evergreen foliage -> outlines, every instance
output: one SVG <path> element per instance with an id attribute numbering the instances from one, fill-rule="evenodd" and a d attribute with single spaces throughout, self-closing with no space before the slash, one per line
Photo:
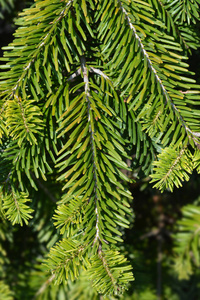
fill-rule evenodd
<path id="1" fill-rule="evenodd" d="M 0 0 L 0 18 L 3 18 L 3 15 L 1 11 L 11 11 L 9 10 L 13 9 L 14 5 L 14 0 Z"/>
<path id="2" fill-rule="evenodd" d="M 85 269 L 95 289 L 103 295 L 111 296 L 123 293 L 133 279 L 131 264 L 126 260 L 122 245 L 123 228 L 128 228 L 130 223 L 132 195 L 128 188 L 134 177 L 125 175 L 134 172 L 138 179 L 150 174 L 155 187 L 162 191 L 166 189 L 173 191 L 174 186 L 179 187 L 187 180 L 195 168 L 200 173 L 200 113 L 199 108 L 200 100 L 199 89 L 186 62 L 189 51 L 200 46 L 193 25 L 199 17 L 198 1 L 180 1 L 100 0 L 35 0 L 34 5 L 22 12 L 16 23 L 17 27 L 13 42 L 4 49 L 2 71 L 0 75 L 1 111 L 0 117 L 1 157 L 1 212 L 13 225 L 17 223 L 21 225 L 33 217 L 33 205 L 30 200 L 35 194 L 42 179 L 45 189 L 58 182 L 54 198 L 57 205 L 53 218 L 55 226 L 63 237 L 53 246 L 44 262 L 49 274 L 50 281 L 59 284 L 73 281 Z M 195 246 L 191 243 L 197 266 L 199 261 Z M 58 236 L 54 233 L 52 245 Z M 49 285 L 43 285 L 42 292 Z M 198 243 L 198 238 L 194 238 L 194 243 Z"/>
<path id="3" fill-rule="evenodd" d="M 4 20 L 6 23 L 6 20 L 8 16 L 13 18 L 16 17 L 16 13 L 22 9 L 23 7 L 27 6 L 27 7 L 31 5 L 33 2 L 32 0 L 28 1 L 29 0 L 20 0 L 22 1 L 14 0 L 0 0 L 0 20 Z"/>
<path id="4" fill-rule="evenodd" d="M 10 291 L 8 286 L 2 281 L 0 281 L 0 295 L 2 299 L 8 300 L 12 300 L 14 299 L 11 291 Z"/>
<path id="5" fill-rule="evenodd" d="M 199 206 L 191 205 L 187 205 L 182 209 L 183 216 L 181 220 L 179 220 L 177 226 L 179 227 L 175 236 L 176 240 L 175 251 L 176 256 L 175 261 L 175 267 L 179 274 L 180 279 L 188 279 L 191 274 L 193 274 L 193 264 L 198 268 L 200 264 L 199 249 L 199 240 L 200 236 L 199 232 L 200 228 L 200 210 Z"/>

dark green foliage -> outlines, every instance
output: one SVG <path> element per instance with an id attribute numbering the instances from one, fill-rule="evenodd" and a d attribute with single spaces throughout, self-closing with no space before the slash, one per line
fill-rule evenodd
<path id="1" fill-rule="evenodd" d="M 175 263 L 175 267 L 179 274 L 180 279 L 188 279 L 191 274 L 193 274 L 193 269 L 192 267 L 193 263 L 196 267 L 200 266 L 199 248 L 200 230 L 200 210 L 199 206 L 192 205 L 188 205 L 183 208 L 183 215 L 182 219 L 178 221 L 177 227 L 178 231 L 175 236 L 176 242 L 175 249 L 175 256 L 176 254 Z"/>
<path id="2" fill-rule="evenodd" d="M 14 8 L 14 4 L 15 0 L 0 0 L 0 18 L 4 18 L 3 17 L 2 11 L 9 11 L 13 9 Z"/>
<path id="3" fill-rule="evenodd" d="M 133 178 L 150 174 L 156 188 L 173 190 L 187 180 L 194 169 L 198 172 L 200 163 L 199 153 L 200 135 L 199 90 L 185 61 L 190 48 L 197 48 L 199 42 L 194 40 L 195 32 L 191 27 L 192 37 L 188 36 L 188 24 L 194 23 L 198 16 L 198 0 L 189 6 L 191 1 L 184 1 L 178 7 L 176 1 L 83 0 L 36 0 L 32 7 L 23 11 L 16 23 L 18 27 L 13 42 L 5 48 L 0 82 L 1 99 L 0 130 L 2 158 L 1 209 L 3 214 L 13 224 L 27 222 L 33 215 L 32 203 L 28 207 L 29 198 L 34 198 L 36 215 L 31 224 L 38 231 L 36 220 L 45 206 L 36 191 L 42 189 L 53 203 L 57 201 L 57 208 L 52 206 L 52 212 L 48 213 L 40 227 L 47 231 L 47 237 L 42 238 L 47 241 L 52 231 L 51 247 L 58 237 L 55 230 L 50 231 L 45 221 L 53 215 L 54 224 L 60 231 L 59 241 L 51 248 L 45 263 L 50 276 L 35 295 L 40 296 L 54 279 L 57 284 L 73 281 L 85 269 L 95 289 L 101 294 L 110 296 L 120 294 L 128 287 L 128 283 L 133 281 L 132 267 L 125 257 L 126 253 L 122 245 L 124 229 L 129 227 L 131 212 L 132 195 L 128 188 L 134 182 Z M 55 184 L 53 195 L 47 189 Z M 39 252 L 46 254 L 48 250 L 41 248 Z"/>

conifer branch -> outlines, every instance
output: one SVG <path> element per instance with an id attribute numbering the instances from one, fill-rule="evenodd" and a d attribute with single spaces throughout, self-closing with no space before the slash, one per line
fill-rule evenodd
<path id="1" fill-rule="evenodd" d="M 26 121 L 25 112 L 21 102 L 21 100 L 16 94 L 15 97 L 17 100 L 17 102 L 20 108 L 21 114 L 23 119 L 24 125 L 26 129 L 27 133 L 29 133 L 29 129 Z"/>
<path id="2" fill-rule="evenodd" d="M 161 80 L 156 70 L 153 65 L 153 63 L 150 58 L 143 44 L 141 39 L 137 33 L 137 32 L 131 21 L 130 16 L 129 18 L 128 13 L 123 6 L 121 2 L 121 0 L 118 0 L 119 6 L 121 10 L 125 16 L 125 18 L 129 26 L 133 33 L 134 38 L 136 38 L 138 42 L 138 44 L 140 48 L 144 58 L 146 58 L 148 63 L 148 67 L 151 73 L 153 73 L 155 77 L 157 83 L 160 84 L 161 89 L 166 100 L 166 102 L 165 104 L 169 102 L 174 112 L 177 116 L 179 121 L 184 128 L 189 138 L 189 139 L 192 138 L 196 146 L 198 144 L 198 140 L 195 138 L 200 135 L 198 134 L 200 133 L 196 133 L 189 129 L 180 113 L 177 108 L 173 102 Z M 189 133 L 192 135 L 192 136 L 189 135 Z"/>
<path id="3" fill-rule="evenodd" d="M 153 66 L 153 64 L 147 52 L 146 51 L 141 39 L 137 33 L 137 32 L 131 21 L 130 17 L 129 17 L 127 12 L 123 6 L 122 5 L 121 0 L 118 0 L 119 5 L 121 9 L 121 10 L 125 16 L 125 20 L 126 19 L 128 24 L 130 28 L 133 32 L 133 35 L 137 40 L 142 52 L 144 58 L 146 58 L 148 63 L 149 68 L 153 73 L 156 79 L 156 81 L 160 83 L 161 89 L 162 89 L 164 94 L 166 98 L 167 103 L 169 97 L 165 88 L 163 84 L 161 79 L 159 77 L 156 70 Z"/>
<path id="4" fill-rule="evenodd" d="M 96 163 L 95 164 L 96 157 L 94 139 L 94 132 L 91 125 L 91 119 L 90 115 L 91 107 L 90 96 L 91 98 L 89 86 L 88 70 L 86 64 L 86 60 L 84 56 L 82 56 L 81 59 L 81 69 L 83 74 L 83 78 L 85 85 L 85 90 L 86 100 L 88 104 L 87 108 L 88 120 L 89 124 L 90 140 L 91 147 L 92 151 L 93 171 L 93 176 L 95 184 L 94 189 L 95 196 L 95 200 L 96 208 L 95 206 L 96 222 L 96 233 L 94 241 L 95 244 L 100 238 L 99 233 L 99 218 L 100 218 L 98 210 L 97 203 L 99 201 L 97 192 L 98 184 L 98 179 Z"/>
<path id="5" fill-rule="evenodd" d="M 97 74 L 101 76 L 105 79 L 111 81 L 111 79 L 103 72 L 99 69 L 92 67 L 90 67 L 89 71 Z"/>
<path id="6" fill-rule="evenodd" d="M 108 262 L 107 262 L 105 257 L 102 251 L 101 247 L 100 245 L 98 252 L 98 256 L 102 262 L 102 264 L 106 272 L 111 280 L 111 281 L 113 285 L 114 287 L 116 282 L 116 281 L 112 274 L 112 273 L 108 265 Z"/>
<path id="7" fill-rule="evenodd" d="M 171 15 L 162 1 L 158 0 L 158 2 L 163 10 L 165 11 L 166 15 L 166 19 L 168 20 L 172 20 L 174 27 L 175 25 L 176 32 L 178 35 L 181 43 L 182 42 L 184 44 L 186 49 L 189 49 L 189 45 L 188 47 L 187 43 L 184 38 L 181 34 L 181 33 L 177 25 L 177 23 L 176 25 Z"/>
<path id="8" fill-rule="evenodd" d="M 199 268 L 200 266 L 200 259 L 199 254 L 200 246 L 199 248 L 200 242 L 200 227 L 199 223 L 200 209 L 199 205 L 189 204 L 182 207 L 182 211 L 181 209 L 182 217 L 178 222 L 177 221 L 175 234 L 173 236 L 174 240 L 174 244 L 173 251 L 175 255 L 174 260 L 175 269 L 178 273 L 179 279 L 189 279 L 190 275 L 192 275 L 194 271 L 194 267 Z"/>
<path id="9" fill-rule="evenodd" d="M 182 180 L 189 180 L 189 174 L 191 174 L 194 167 L 193 165 L 193 161 L 191 158 L 191 154 L 188 150 L 186 145 L 185 147 L 181 147 L 179 151 L 169 147 L 164 148 L 162 152 L 158 156 L 158 160 L 153 163 L 155 165 L 154 174 L 150 174 L 152 179 L 151 182 L 157 182 L 154 187 L 158 188 L 162 191 L 168 187 L 172 192 L 174 186 L 178 187 L 182 185 Z M 185 171 L 184 169 L 185 166 Z"/>
<path id="10" fill-rule="evenodd" d="M 174 169 L 181 159 L 186 149 L 187 148 L 183 148 L 179 153 L 179 154 L 176 158 L 175 160 L 166 174 L 163 178 L 163 181 L 166 181 L 170 175 L 173 171 Z"/>
<path id="11" fill-rule="evenodd" d="M 116 294 L 120 294 L 125 288 L 126 290 L 126 285 L 128 281 L 133 281 L 134 279 L 131 273 L 131 266 L 126 266 L 126 258 L 117 251 L 115 250 L 107 250 L 103 251 L 99 248 L 98 254 L 93 256 L 91 259 L 92 263 L 88 270 L 88 274 L 90 279 L 92 280 L 93 284 L 99 293 L 103 293 L 105 295 Z M 106 284 L 103 283 L 106 281 Z"/>
<path id="12" fill-rule="evenodd" d="M 52 282 L 55 278 L 55 274 L 54 274 L 48 279 L 47 279 L 37 292 L 34 297 L 33 300 L 37 299 L 38 296 L 42 294 L 45 290 Z"/>
<path id="13" fill-rule="evenodd" d="M 40 43 L 36 48 L 32 55 L 31 60 L 29 60 L 28 64 L 27 62 L 25 67 L 24 65 L 24 71 L 18 80 L 16 85 L 13 87 L 12 91 L 12 95 L 16 93 L 14 92 L 18 89 L 20 82 L 22 82 L 26 75 L 27 75 L 28 71 L 32 65 L 35 61 L 37 57 L 37 56 L 41 51 L 41 50 L 45 45 L 46 41 L 48 41 L 48 37 L 52 34 L 57 27 L 57 25 L 66 15 L 66 11 L 71 4 L 72 4 L 74 0 L 69 0 L 65 6 L 64 10 L 63 8 L 62 10 L 57 18 L 52 22 L 49 24 L 53 24 L 52 25 L 49 30 L 49 31 L 45 36 Z"/>
<path id="14" fill-rule="evenodd" d="M 80 68 L 72 74 L 67 80 L 68 81 L 73 81 L 77 76 L 81 75 L 81 68 Z"/>
<path id="15" fill-rule="evenodd" d="M 18 212 L 20 211 L 19 206 L 16 195 L 15 194 L 13 190 L 12 191 L 12 195 L 14 200 L 15 206 Z"/>
<path id="16" fill-rule="evenodd" d="M 111 79 L 103 72 L 99 69 L 92 67 L 87 68 L 89 69 L 89 72 L 97 74 L 101 76 L 105 79 L 111 81 Z M 81 75 L 81 68 L 80 68 L 72 74 L 67 80 L 68 81 L 73 81 L 77 76 Z"/>
<path id="17" fill-rule="evenodd" d="M 53 216 L 54 224 L 65 237 L 52 247 L 45 263 L 52 276 L 37 284 L 35 298 L 49 295 L 48 287 L 54 279 L 56 284 L 67 283 L 68 279 L 72 281 L 78 277 L 83 266 L 96 289 L 101 294 L 110 296 L 122 293 L 133 279 L 132 270 L 123 253 L 119 253 L 117 243 L 122 241 L 123 232 L 120 228 L 128 228 L 130 223 L 132 195 L 124 181 L 132 182 L 122 169 L 130 171 L 127 151 L 132 151 L 134 173 L 139 168 L 150 173 L 153 162 L 156 167 L 152 179 L 158 189 L 163 190 L 181 186 L 183 181 L 188 179 L 195 166 L 199 169 L 200 156 L 192 154 L 186 144 L 197 145 L 199 136 L 199 96 L 196 85 L 192 85 L 195 91 L 188 92 L 194 79 L 184 77 L 184 73 L 190 74 L 183 56 L 177 55 L 182 43 L 175 33 L 173 23 L 167 23 L 165 11 L 161 11 L 160 0 L 153 1 L 101 0 L 36 0 L 35 6 L 23 12 L 13 43 L 8 47 L 3 60 L 7 62 L 2 68 L 10 70 L 2 73 L 0 78 L 2 95 L 0 133 L 5 141 L 2 168 L 2 210 L 13 225 L 17 223 L 22 224 L 32 218 L 28 190 L 31 198 L 35 198 L 34 188 L 38 187 L 53 203 L 58 201 L 46 188 L 57 181 L 61 182 L 64 193 Z M 39 180 L 40 176 L 49 182 L 45 185 Z M 61 186 L 59 182 L 55 196 L 59 195 Z M 49 229 L 44 228 L 44 234 L 51 235 Z M 188 91 L 177 91 L 177 85 Z M 40 198 L 37 208 L 41 210 Z M 157 6 L 157 13 L 152 7 Z M 163 24 L 170 24 L 167 29 Z M 158 161 L 154 162 L 156 156 Z"/>
<path id="18" fill-rule="evenodd" d="M 5 216 L 11 221 L 13 225 L 15 224 L 19 224 L 22 226 L 23 224 L 23 220 L 27 225 L 29 219 L 32 218 L 31 214 L 33 211 L 26 203 L 31 201 L 28 198 L 28 194 L 23 192 L 18 193 L 20 192 L 14 190 L 14 187 L 11 187 L 11 192 L 7 193 L 8 194 L 3 195 L 3 209 L 5 212 Z"/>

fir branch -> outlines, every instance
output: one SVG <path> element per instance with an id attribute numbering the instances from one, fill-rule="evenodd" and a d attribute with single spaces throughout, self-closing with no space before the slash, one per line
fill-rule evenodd
<path id="1" fill-rule="evenodd" d="M 199 268 L 200 264 L 200 258 L 199 254 L 200 246 L 199 248 L 200 236 L 200 209 L 199 205 L 194 205 L 190 204 L 182 207 L 182 217 L 177 223 L 176 228 L 176 232 L 173 236 L 174 240 L 174 257 L 175 269 L 178 273 L 179 279 L 189 279 L 190 275 L 192 275 L 194 271 L 194 266 Z"/>
<path id="2" fill-rule="evenodd" d="M 93 283 L 93 285 L 99 293 L 106 295 L 115 295 L 123 293 L 124 289 L 126 289 L 128 281 L 133 281 L 134 279 L 130 269 L 132 269 L 130 265 L 126 265 L 126 258 L 117 251 L 115 250 L 110 250 L 102 251 L 104 250 L 99 250 L 97 255 L 91 256 L 91 265 L 88 270 L 88 274 Z"/>
<path id="3" fill-rule="evenodd" d="M 27 225 L 29 219 L 32 218 L 31 213 L 34 211 L 25 203 L 30 202 L 30 199 L 28 199 L 28 194 L 24 192 L 21 192 L 15 191 L 13 187 L 12 186 L 10 194 L 7 194 L 3 195 L 3 211 L 5 211 L 5 216 L 11 221 L 13 225 L 18 224 L 23 225 L 23 220 Z"/>
<path id="4" fill-rule="evenodd" d="M 21 99 L 16 95 L 15 94 L 15 99 L 17 99 L 17 102 L 20 108 L 21 113 L 25 128 L 26 128 L 27 133 L 29 133 L 29 129 L 28 125 L 26 121 L 25 112 L 21 102 Z"/>
<path id="5" fill-rule="evenodd" d="M 87 68 L 89 69 L 89 72 L 97 74 L 101 76 L 105 79 L 111 82 L 110 78 L 103 72 L 99 69 L 92 67 Z M 81 68 L 80 68 L 72 74 L 67 80 L 68 81 L 74 81 L 77 76 L 81 75 Z"/>
<path id="6" fill-rule="evenodd" d="M 115 278 L 114 278 L 110 269 L 108 265 L 108 263 L 103 252 L 102 253 L 102 249 L 100 245 L 98 252 L 98 256 L 102 262 L 102 264 L 111 281 L 114 287 L 116 283 L 116 282 Z"/>
<path id="7" fill-rule="evenodd" d="M 174 26 L 176 30 L 176 34 L 178 34 L 180 40 L 180 44 L 182 42 L 187 50 L 188 48 L 189 50 L 189 46 L 184 38 L 181 33 L 178 26 L 174 21 L 170 13 L 166 8 L 166 7 L 162 1 L 158 0 L 158 4 L 159 3 L 161 7 L 164 11 L 166 15 L 166 19 L 168 20 L 172 20 L 173 24 L 173 26 Z"/>
<path id="8" fill-rule="evenodd" d="M 0 296 L 2 300 L 14 300 L 14 295 L 13 291 L 11 291 L 9 286 L 2 280 L 0 280 Z"/>
<path id="9" fill-rule="evenodd" d="M 36 293 L 33 299 L 33 300 L 37 299 L 38 296 L 41 295 L 52 282 L 55 278 L 55 274 L 54 274 L 48 278 Z"/>
<path id="10" fill-rule="evenodd" d="M 169 177 L 171 173 L 172 173 L 174 169 L 181 159 L 184 154 L 184 153 L 186 149 L 187 148 L 185 148 L 181 149 L 181 150 L 173 163 L 166 174 L 163 178 L 163 181 L 166 181 Z"/>
<path id="11" fill-rule="evenodd" d="M 7 101 L 8 106 L 6 112 L 6 120 L 8 131 L 13 139 L 18 139 L 18 143 L 21 147 L 21 145 L 24 140 L 28 140 L 31 145 L 37 144 L 37 137 L 45 134 L 41 131 L 43 131 L 44 125 L 41 117 L 42 113 L 39 108 L 39 107 L 33 104 L 34 101 L 24 99 L 23 102 L 20 96 L 14 95 L 14 99 Z"/>
<path id="12" fill-rule="evenodd" d="M 193 163 L 192 156 L 187 147 L 183 147 L 178 150 L 173 149 L 175 148 L 166 147 L 158 156 L 158 161 L 153 162 L 154 166 L 154 174 L 151 175 L 151 182 L 157 182 L 154 187 L 158 188 L 162 191 L 168 187 L 172 192 L 175 185 L 177 187 L 182 186 L 182 180 L 189 180 L 189 176 L 188 173 L 191 174 L 193 169 Z"/>
<path id="13" fill-rule="evenodd" d="M 81 75 L 81 68 L 80 68 L 74 72 L 67 80 L 69 82 L 70 81 L 74 81 L 77 76 Z"/>
<path id="14" fill-rule="evenodd" d="M 48 270 L 52 272 L 52 275 L 56 275 L 51 280 L 55 279 L 55 283 L 59 284 L 62 282 L 66 282 L 70 276 L 72 281 L 76 278 L 78 277 L 80 271 L 80 267 L 85 251 L 85 246 L 81 245 L 80 241 L 79 241 L 75 239 L 69 238 L 67 239 L 63 239 L 53 247 L 51 249 L 47 259 L 45 262 L 45 264 Z"/>
<path id="15" fill-rule="evenodd" d="M 65 6 L 62 10 L 59 15 L 54 21 L 49 24 L 51 24 L 51 28 L 50 26 L 49 31 L 42 40 L 36 48 L 32 54 L 31 58 L 26 64 L 26 66 L 24 66 L 24 71 L 18 80 L 17 84 L 12 88 L 12 92 L 11 95 L 14 95 L 20 84 L 24 79 L 28 72 L 28 71 L 32 65 L 35 61 L 38 55 L 42 50 L 42 49 L 45 45 L 46 41 L 48 41 L 48 37 L 52 34 L 57 27 L 58 23 L 66 16 L 66 12 L 68 8 L 74 1 L 75 0 L 69 0 Z"/>
<path id="16" fill-rule="evenodd" d="M 99 75 L 103 77 L 105 79 L 111 82 L 111 79 L 103 72 L 99 69 L 92 67 L 90 67 L 89 71 Z"/>
<path id="17" fill-rule="evenodd" d="M 189 129 L 180 113 L 170 97 L 168 92 L 162 82 L 162 81 L 159 76 L 158 73 L 154 67 L 152 62 L 143 44 L 141 39 L 137 33 L 137 32 L 131 21 L 130 16 L 129 18 L 128 13 L 126 10 L 123 6 L 121 0 L 117 0 L 120 8 L 125 17 L 126 20 L 129 26 L 133 33 L 134 38 L 136 38 L 138 42 L 138 44 L 140 48 L 144 58 L 147 60 L 149 69 L 154 75 L 157 83 L 160 84 L 161 89 L 163 93 L 163 95 L 166 101 L 165 105 L 169 102 L 173 110 L 179 121 L 184 128 L 190 140 L 191 137 L 195 144 L 196 146 L 198 143 L 198 139 L 195 137 L 199 137 L 199 133 L 193 132 L 193 131 Z M 192 136 L 189 135 L 191 134 Z"/>
<path id="18" fill-rule="evenodd" d="M 90 100 L 91 94 L 90 96 L 89 81 L 88 74 L 88 70 L 86 66 L 86 60 L 84 56 L 82 56 L 81 59 L 81 69 L 83 74 L 83 78 L 85 85 L 85 90 L 86 100 L 88 104 L 87 109 L 88 118 L 89 126 L 90 138 L 90 142 L 92 150 L 93 171 L 93 176 L 95 184 L 94 188 L 95 198 L 96 208 L 95 206 L 96 222 L 96 226 L 95 224 L 96 229 L 96 233 L 94 241 L 94 245 L 99 239 L 100 241 L 99 230 L 99 218 L 100 218 L 98 210 L 97 203 L 99 201 L 97 191 L 98 186 L 98 182 L 97 169 L 95 161 L 96 160 L 96 156 L 94 148 L 94 133 L 91 125 L 90 118 L 91 103 Z"/>
<path id="19" fill-rule="evenodd" d="M 152 181 L 157 181 L 156 187 L 162 190 L 166 188 L 173 190 L 174 186 L 180 186 L 183 180 L 187 180 L 195 165 L 199 169 L 199 156 L 194 157 L 186 147 L 186 143 L 197 144 L 200 136 L 198 132 L 199 110 L 189 111 L 193 104 L 197 91 L 191 93 L 176 91 L 176 78 L 179 86 L 185 85 L 184 78 L 180 74 L 191 73 L 187 70 L 181 56 L 176 55 L 180 45 L 170 37 L 160 18 L 156 19 L 156 13 L 150 4 L 142 1 L 53 0 L 37 0 L 35 6 L 23 13 L 14 42 L 8 48 L 4 59 L 8 64 L 2 68 L 11 70 L 1 75 L 3 104 L 2 109 L 2 120 L 6 119 L 8 134 L 14 140 L 7 146 L 6 156 L 16 172 L 9 174 L 16 176 L 10 183 L 13 192 L 1 199 L 6 216 L 14 223 L 27 223 L 32 211 L 26 204 L 28 195 L 13 189 L 14 183 L 18 180 L 21 190 L 28 190 L 22 185 L 28 181 L 28 186 L 37 189 L 35 182 L 51 201 L 57 202 L 39 179 L 40 174 L 46 180 L 54 181 L 54 176 L 45 176 L 47 170 L 53 172 L 48 162 L 50 155 L 58 170 L 56 179 L 62 181 L 64 194 L 53 217 L 55 226 L 61 228 L 60 233 L 66 237 L 51 248 L 46 264 L 48 270 L 54 273 L 44 283 L 37 285 L 35 297 L 46 297 L 49 284 L 54 281 L 59 284 L 77 278 L 82 267 L 86 268 L 95 288 L 102 294 L 119 294 L 127 288 L 128 282 L 133 280 L 131 266 L 127 265 L 126 258 L 117 251 L 116 242 L 123 242 L 121 227 L 128 228 L 130 223 L 127 214 L 131 214 L 130 203 L 132 196 L 122 181 L 131 182 L 121 170 L 130 170 L 125 161 L 128 157 L 125 147 L 131 152 L 134 144 L 134 161 L 142 168 L 148 168 L 161 148 L 159 139 L 164 136 L 162 140 L 163 146 L 170 144 L 158 157 L 159 161 L 155 163 L 157 173 L 152 176 Z M 3 178 L 9 182 L 8 167 Z M 56 162 L 53 151 L 59 156 Z M 166 49 L 176 49 L 174 54 Z M 128 108 L 130 98 L 135 98 Z M 190 78 L 185 78 L 186 82 L 193 82 Z M 32 32 L 32 38 L 25 35 Z"/>

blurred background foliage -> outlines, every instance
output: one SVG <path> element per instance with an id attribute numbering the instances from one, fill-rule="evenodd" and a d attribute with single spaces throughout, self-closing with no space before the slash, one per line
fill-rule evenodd
<path id="1" fill-rule="evenodd" d="M 69 282 L 67 286 L 56 286 L 52 284 L 53 275 L 50 279 L 45 271 L 45 267 L 40 263 L 45 253 L 55 242 L 60 237 L 53 224 L 52 215 L 56 206 L 55 199 L 59 199 L 58 184 L 47 186 L 40 181 L 36 182 L 39 188 L 33 197 L 34 208 L 36 212 L 35 216 L 28 226 L 13 226 L 6 220 L 0 212 L 0 300 L 28 300 L 32 299 L 39 300 L 94 300 L 98 299 L 151 300 L 195 300 L 200 299 L 200 234 L 200 177 L 194 173 L 189 182 L 185 183 L 181 189 L 175 189 L 173 193 L 167 191 L 161 194 L 149 185 L 149 177 L 144 179 L 132 185 L 130 189 L 134 190 L 134 200 L 132 204 L 134 214 L 131 227 L 123 232 L 125 243 L 125 250 L 134 267 L 135 280 L 126 294 L 118 298 L 106 297 L 97 294 L 83 272 L 80 277 L 75 283 Z M 14 22 L 21 10 L 31 5 L 33 1 L 21 0 L 0 0 L 0 48 L 12 41 L 15 29 Z M 200 84 L 200 49 L 191 50 L 189 61 L 192 71 L 196 72 L 196 81 Z M 194 24 L 196 33 L 200 36 L 200 24 Z M 3 53 L 0 49 L 0 57 Z"/>

